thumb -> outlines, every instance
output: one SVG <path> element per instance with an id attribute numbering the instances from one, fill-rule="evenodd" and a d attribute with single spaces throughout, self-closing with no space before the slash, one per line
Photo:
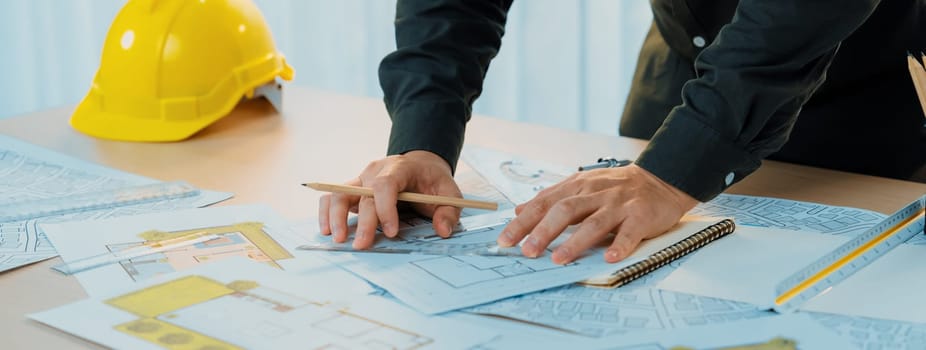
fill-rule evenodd
<path id="1" fill-rule="evenodd" d="M 432 217 L 432 223 L 434 231 L 440 236 L 444 238 L 450 237 L 454 227 L 459 221 L 461 213 L 461 209 L 456 207 L 443 205 L 435 207 Z"/>

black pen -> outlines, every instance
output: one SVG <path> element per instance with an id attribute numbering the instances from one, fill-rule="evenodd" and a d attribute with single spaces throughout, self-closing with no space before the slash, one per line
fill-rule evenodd
<path id="1" fill-rule="evenodd" d="M 578 171 L 583 171 L 601 168 L 606 168 L 621 167 L 626 166 L 631 164 L 633 162 L 631 160 L 623 159 L 619 160 L 611 157 L 598 158 L 597 163 L 578 167 Z"/>

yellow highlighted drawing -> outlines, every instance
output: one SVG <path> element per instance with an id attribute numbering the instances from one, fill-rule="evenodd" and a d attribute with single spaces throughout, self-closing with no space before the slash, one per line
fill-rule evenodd
<path id="1" fill-rule="evenodd" d="M 203 349 L 218 350 L 226 349 L 230 350 L 243 349 L 214 338 L 156 319 L 150 318 L 145 318 L 118 325 L 114 329 L 139 338 L 155 345 L 171 350 L 199 350 Z"/>
<path id="2" fill-rule="evenodd" d="M 107 247 L 112 251 L 128 249 L 142 245 L 150 245 L 165 241 L 174 241 L 210 234 L 216 235 L 220 238 L 159 253 L 123 261 L 119 263 L 132 279 L 137 281 L 163 274 L 186 269 L 200 263 L 232 256 L 240 256 L 275 267 L 280 268 L 278 261 L 294 257 L 264 230 L 264 224 L 260 222 L 243 222 L 229 225 L 174 231 L 146 231 L 137 236 L 144 241 L 121 244 L 111 244 Z"/>
<path id="3" fill-rule="evenodd" d="M 395 327 L 342 310 L 336 309 L 278 290 L 266 287 L 253 280 L 235 280 L 225 284 L 207 277 L 195 275 L 180 278 L 104 301 L 110 306 L 137 315 L 137 319 L 114 326 L 116 331 L 169 350 L 218 349 L 237 349 L 253 347 L 259 344 L 266 346 L 288 344 L 298 344 L 299 348 L 316 349 L 355 348 L 418 349 L 432 343 L 433 338 Z"/>
<path id="4" fill-rule="evenodd" d="M 233 293 L 234 289 L 229 288 L 223 284 L 201 276 L 188 276 L 166 283 L 154 286 L 105 301 L 107 304 L 142 317 L 153 317 L 195 304 Z"/>
<path id="5" fill-rule="evenodd" d="M 793 340 L 785 338 L 777 337 L 767 342 L 747 345 L 737 345 L 717 348 L 717 350 L 797 350 L 797 342 Z M 669 350 L 695 350 L 692 348 L 681 346 L 669 348 Z"/>

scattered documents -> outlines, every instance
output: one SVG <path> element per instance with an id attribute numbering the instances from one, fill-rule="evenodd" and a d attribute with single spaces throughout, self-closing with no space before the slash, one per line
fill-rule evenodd
<path id="1" fill-rule="evenodd" d="M 698 205 L 689 214 L 697 215 L 734 217 L 738 225 L 777 228 L 796 231 L 822 233 L 832 235 L 842 235 L 853 236 L 861 233 L 880 222 L 887 216 L 877 212 L 856 208 L 826 205 L 818 203 L 804 202 L 776 198 L 725 194 L 721 194 L 714 199 Z"/>
<path id="2" fill-rule="evenodd" d="M 494 186 L 512 202 L 518 204 L 526 202 L 533 198 L 538 192 L 563 180 L 576 171 L 576 168 L 554 165 L 485 148 L 466 144 L 460 158 Z"/>
<path id="3" fill-rule="evenodd" d="M 208 234 L 217 238 L 156 253 L 125 259 L 77 273 L 76 276 L 90 296 L 103 295 L 115 289 L 121 289 L 162 274 L 185 270 L 202 263 L 209 263 L 235 256 L 242 257 L 274 267 L 298 271 L 308 269 L 319 279 L 340 285 L 352 285 L 351 290 L 369 291 L 367 284 L 348 273 L 317 258 L 307 257 L 296 259 L 291 252 L 300 243 L 299 238 L 290 230 L 289 223 L 266 205 L 243 205 L 196 209 L 122 217 L 112 219 L 84 221 L 42 225 L 50 240 L 58 250 L 65 265 L 88 258 L 133 250 L 167 241 L 175 244 Z"/>
<path id="4" fill-rule="evenodd" d="M 0 135 L 0 202 L 6 203 L 18 201 L 39 200 L 155 183 L 158 181 L 97 165 L 50 151 L 4 135 Z M 0 272 L 47 259 L 58 255 L 47 239 L 37 223 L 101 218 L 204 206 L 230 198 L 232 194 L 207 191 L 202 191 L 199 195 L 185 198 L 50 217 L 9 222 L 0 222 Z"/>
<path id="5" fill-rule="evenodd" d="M 791 314 L 747 320 L 718 325 L 695 327 L 668 332 L 627 334 L 599 339 L 596 346 L 590 348 L 617 350 L 664 349 L 717 349 L 742 350 L 753 349 L 786 350 L 796 349 L 807 350 L 854 349 L 855 346 L 813 321 L 809 316 L 800 314 Z"/>
<path id="6" fill-rule="evenodd" d="M 727 323 L 747 319 L 772 316 L 776 314 L 760 307 L 745 303 L 655 289 L 647 286 L 639 281 L 614 289 L 595 288 L 578 285 L 569 285 L 537 293 L 533 293 L 466 309 L 464 311 L 478 314 L 497 315 L 556 328 L 591 337 L 599 337 L 620 334 L 631 334 L 643 331 L 655 331 L 679 329 L 688 327 Z"/>
<path id="7" fill-rule="evenodd" d="M 775 298 L 775 287 L 784 279 L 847 241 L 849 237 L 810 234 L 787 230 L 745 226 L 737 227 L 736 233 L 716 242 L 694 253 L 663 280 L 655 285 L 658 289 L 744 302 L 766 308 L 772 308 Z"/>
<path id="8" fill-rule="evenodd" d="M 607 264 L 602 257 L 605 246 L 590 250 L 585 256 L 568 265 L 556 265 L 550 259 L 550 251 L 568 237 L 568 231 L 562 235 L 547 249 L 547 254 L 535 259 L 520 257 L 491 257 L 471 255 L 458 256 L 442 255 L 408 255 L 365 253 L 338 253 L 316 252 L 327 255 L 330 260 L 383 288 L 403 302 L 424 313 L 435 314 L 485 303 L 505 298 L 571 283 L 591 277 L 609 273 L 632 264 L 645 258 L 654 252 L 677 242 L 714 223 L 713 219 L 692 220 L 679 225 L 668 233 L 657 238 L 644 242 L 632 256 L 619 263 Z M 509 211 L 500 213 L 468 217 L 461 220 L 462 231 L 456 233 L 450 238 L 409 244 L 409 248 L 413 249 L 421 244 L 440 245 L 470 245 L 493 244 L 513 213 Z M 331 240 L 328 236 L 315 235 L 312 239 L 318 241 Z M 427 226 L 427 234 L 434 236 Z"/>
<path id="9" fill-rule="evenodd" d="M 857 272 L 818 297 L 811 299 L 801 306 L 801 310 L 902 321 L 926 324 L 926 305 L 923 301 L 923 292 L 926 288 L 926 262 L 923 261 L 926 256 L 926 246 L 912 245 L 901 245 Z"/>
<path id="10" fill-rule="evenodd" d="M 32 319 L 108 347 L 123 349 L 330 349 L 365 349 L 376 348 L 399 349 L 465 349 L 498 335 L 487 329 L 440 317 L 426 317 L 378 297 L 352 294 L 347 287 L 316 279 L 312 276 L 297 276 L 240 258 L 236 258 L 162 276 L 134 285 L 132 289 L 82 301 L 30 315 Z"/>
<path id="11" fill-rule="evenodd" d="M 723 241 L 696 254 L 657 286 L 665 289 L 747 302 L 785 312 L 799 310 L 881 318 L 913 322 L 926 322 L 926 308 L 920 307 L 921 291 L 926 285 L 920 276 L 926 273 L 926 265 L 918 264 L 919 257 L 926 253 L 926 246 L 902 244 L 910 236 L 923 235 L 924 224 L 923 205 L 924 197 L 912 203 L 862 235 L 855 238 L 826 236 L 788 237 L 785 231 L 744 230 L 734 239 Z"/>
<path id="12" fill-rule="evenodd" d="M 695 215 L 721 217 L 733 217 L 738 225 L 769 227 L 837 235 L 852 235 L 860 233 L 884 219 L 886 215 L 868 210 L 775 198 L 725 194 L 721 194 L 713 200 L 700 204 L 688 214 Z M 517 205 L 533 198 L 540 190 L 553 185 L 576 172 L 575 168 L 545 163 L 519 156 L 477 146 L 467 145 L 463 151 L 461 159 L 506 197 Z M 921 242 L 926 245 L 926 236 Z"/>

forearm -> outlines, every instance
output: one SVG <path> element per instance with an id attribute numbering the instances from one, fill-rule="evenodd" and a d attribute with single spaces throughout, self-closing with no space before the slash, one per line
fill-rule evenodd
<path id="1" fill-rule="evenodd" d="M 454 169 L 462 148 L 466 123 L 471 115 L 472 104 L 482 91 L 482 84 L 490 62 L 499 50 L 510 1 L 436 0 L 400 1 L 397 5 L 395 26 L 397 50 L 384 58 L 380 65 L 379 76 L 386 106 L 393 123 L 389 143 L 388 154 L 399 154 L 414 150 L 427 150 L 442 156 Z"/>
<path id="2" fill-rule="evenodd" d="M 877 5 L 877 0 L 831 0 L 823 1 L 743 0 L 739 5 L 731 23 L 723 27 L 715 41 L 698 56 L 695 63 L 698 78 L 689 81 L 682 89 L 683 104 L 673 109 L 637 162 L 642 167 L 679 189 L 702 201 L 710 199 L 757 169 L 763 159 L 784 144 L 802 106 L 825 79 L 825 73 L 841 42 L 866 20 Z"/>

